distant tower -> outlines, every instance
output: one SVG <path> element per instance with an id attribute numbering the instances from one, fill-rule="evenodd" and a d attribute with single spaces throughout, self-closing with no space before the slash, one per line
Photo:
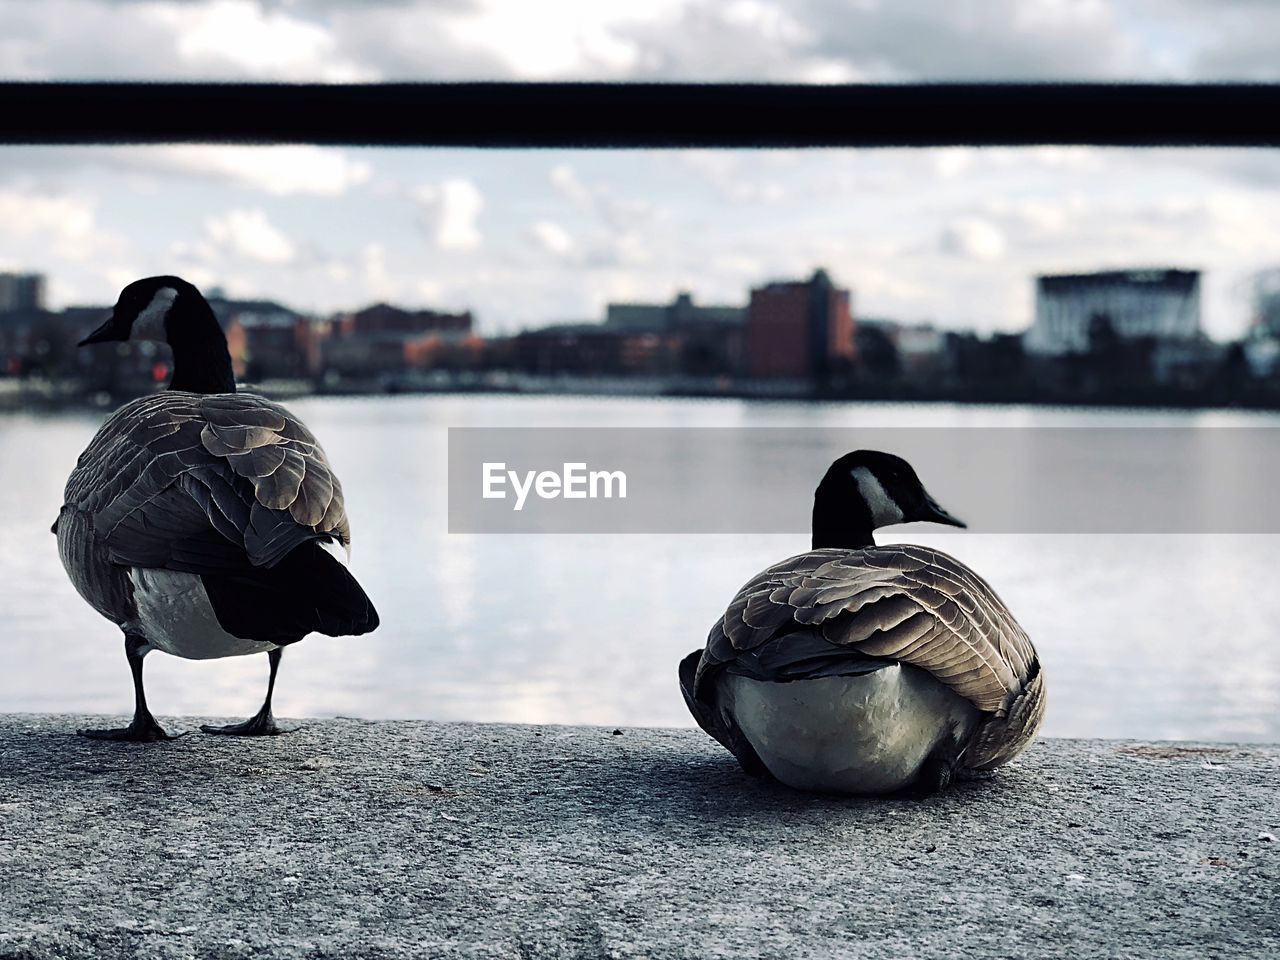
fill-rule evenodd
<path id="1" fill-rule="evenodd" d="M 749 376 L 821 379 L 854 356 L 854 326 L 848 290 L 836 287 L 825 270 L 818 269 L 808 281 L 775 282 L 752 290 L 747 313 L 746 340 L 746 367 Z"/>
<path id="2" fill-rule="evenodd" d="M 1252 332 L 1256 336 L 1280 337 L 1280 268 L 1273 268 L 1256 273 L 1252 279 Z"/>
<path id="3" fill-rule="evenodd" d="M 33 310 L 43 310 L 45 306 L 45 277 L 41 274 L 0 273 L 0 312 L 7 312 Z"/>

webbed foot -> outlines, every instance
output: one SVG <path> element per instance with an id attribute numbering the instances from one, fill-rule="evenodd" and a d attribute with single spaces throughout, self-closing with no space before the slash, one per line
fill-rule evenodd
<path id="1" fill-rule="evenodd" d="M 140 718 L 136 717 L 127 727 L 106 729 L 78 729 L 76 734 L 90 739 L 123 742 L 153 742 L 178 739 L 186 734 L 169 735 L 163 730 L 149 713 Z"/>
<path id="2" fill-rule="evenodd" d="M 261 711 L 253 717 L 243 722 L 224 726 L 202 725 L 201 730 L 208 734 L 246 737 L 253 736 L 275 736 L 288 732 L 278 727 L 270 711 Z"/>

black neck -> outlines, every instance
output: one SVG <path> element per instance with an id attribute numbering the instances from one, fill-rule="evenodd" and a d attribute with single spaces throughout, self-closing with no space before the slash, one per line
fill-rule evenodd
<path id="1" fill-rule="evenodd" d="M 203 299 L 181 295 L 172 309 L 180 312 L 168 319 L 168 327 L 173 358 L 173 374 L 168 389 L 202 393 L 235 393 L 236 387 L 231 359 L 225 337 L 211 309 Z"/>
<path id="2" fill-rule="evenodd" d="M 839 491 L 829 492 L 820 487 L 815 496 L 812 523 L 812 549 L 832 548 L 857 549 L 875 545 L 870 513 L 864 502 Z"/>

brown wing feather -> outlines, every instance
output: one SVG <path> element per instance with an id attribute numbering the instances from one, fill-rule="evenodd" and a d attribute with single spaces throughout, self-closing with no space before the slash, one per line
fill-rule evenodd
<path id="1" fill-rule="evenodd" d="M 349 529 L 340 487 L 318 442 L 302 422 L 278 404 L 252 395 L 236 394 L 234 404 L 219 395 L 201 409 L 209 424 L 210 436 L 201 438 L 218 447 L 235 446 L 225 456 L 235 473 L 253 481 L 258 502 L 271 509 L 285 511 L 301 526 L 335 533 L 344 544 L 349 543 Z"/>
<path id="2" fill-rule="evenodd" d="M 67 506 L 91 518 L 93 533 L 116 562 L 152 565 L 178 565 L 198 570 L 202 557 L 215 564 L 229 540 L 252 565 L 272 566 L 299 543 L 328 534 L 348 544 L 350 535 L 341 492 L 321 447 L 303 424 L 277 403 L 250 394 L 202 395 L 168 391 L 128 403 L 110 417 L 86 449 L 68 481 L 65 496 Z"/>

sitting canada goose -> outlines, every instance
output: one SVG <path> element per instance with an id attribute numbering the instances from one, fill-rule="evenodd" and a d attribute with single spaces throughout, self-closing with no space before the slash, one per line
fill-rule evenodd
<path id="1" fill-rule="evenodd" d="M 769 774 L 793 788 L 874 795 L 909 790 L 927 793 L 946 786 L 954 774 L 979 774 L 1008 762 L 1032 741 L 1044 713 L 1043 673 L 1030 640 L 992 589 L 968 567 L 942 552 L 914 545 L 875 545 L 872 530 L 889 524 L 917 520 L 965 526 L 933 501 L 909 465 L 895 455 L 859 450 L 834 461 L 815 492 L 812 550 L 769 567 L 743 586 L 708 636 L 707 646 L 683 659 L 679 670 L 682 694 L 700 726 L 733 753 L 747 773 Z"/>
<path id="2" fill-rule="evenodd" d="M 108 320 L 80 343 L 137 340 L 167 342 L 173 351 L 173 372 L 169 390 L 130 401 L 109 417 L 80 457 L 66 485 L 64 504 L 53 527 L 63 564 L 78 593 L 97 611 L 121 627 L 135 690 L 135 714 L 127 728 L 78 731 L 96 739 L 149 741 L 169 738 L 148 711 L 142 680 L 143 659 L 153 648 L 191 660 L 267 652 L 271 670 L 262 709 L 248 721 L 223 727 L 202 727 L 208 733 L 264 736 L 280 732 L 272 716 L 271 700 L 282 648 L 314 631 L 333 636 L 362 634 L 376 629 L 379 617 L 359 584 L 325 546 L 349 548 L 350 533 L 340 486 L 313 434 L 285 408 L 259 396 L 237 393 L 226 339 L 208 303 L 193 285 L 174 276 L 137 280 L 124 289 Z"/>

